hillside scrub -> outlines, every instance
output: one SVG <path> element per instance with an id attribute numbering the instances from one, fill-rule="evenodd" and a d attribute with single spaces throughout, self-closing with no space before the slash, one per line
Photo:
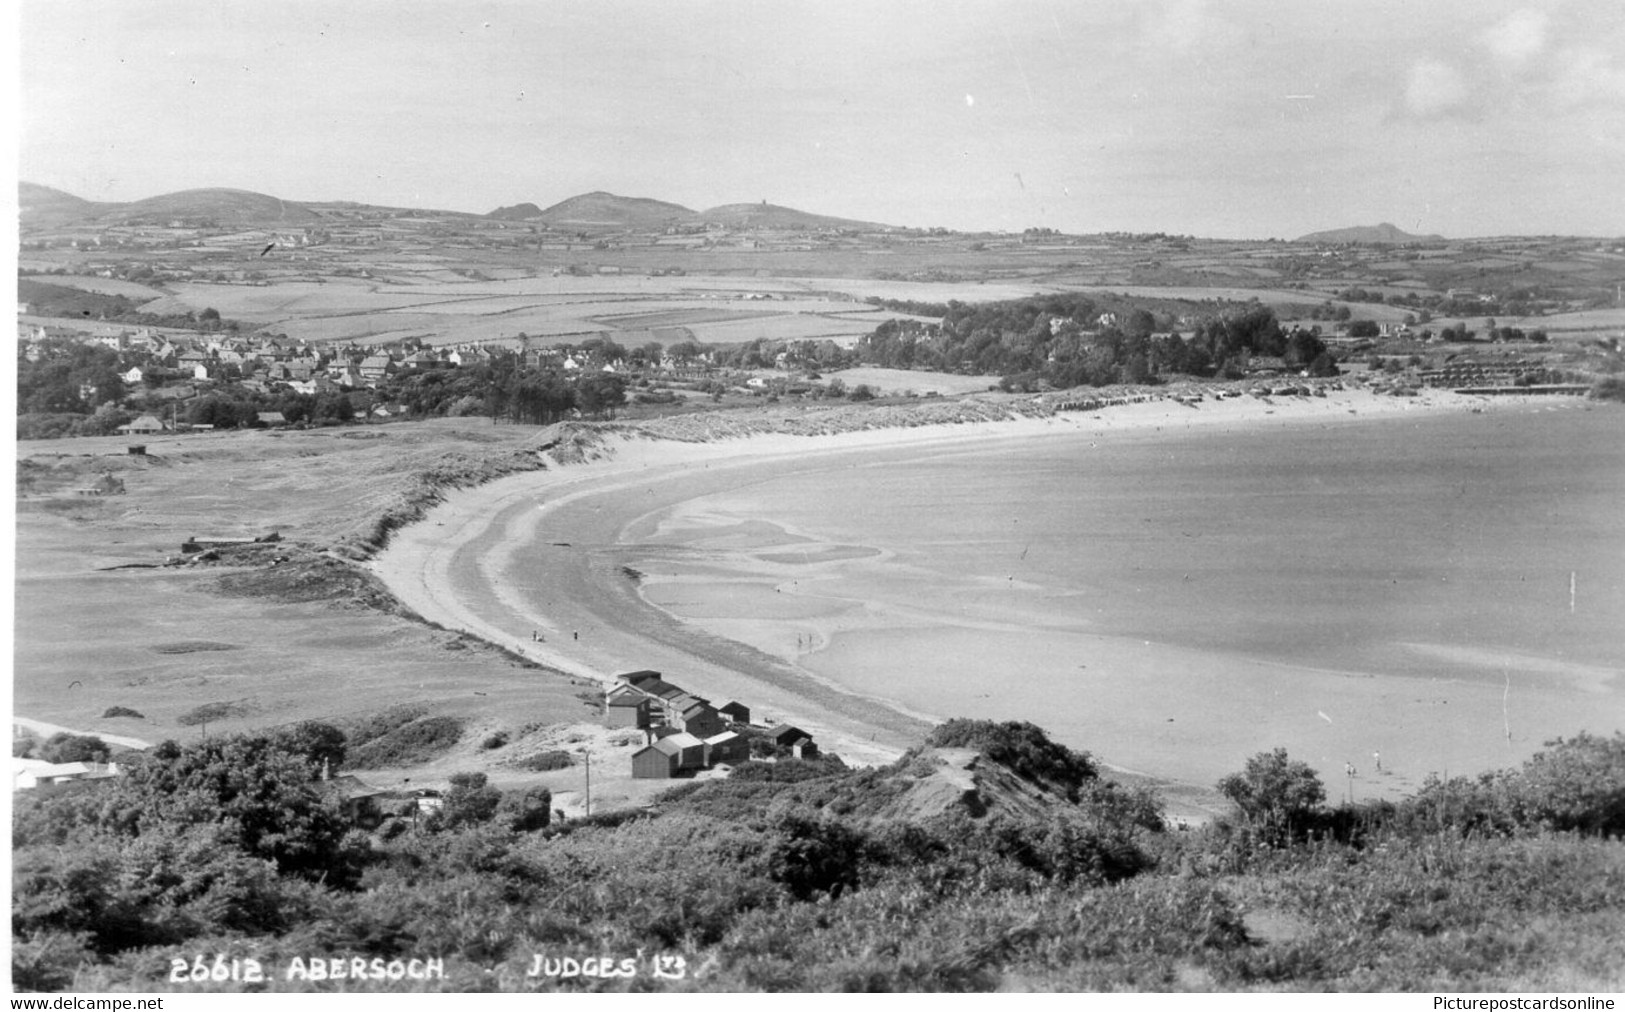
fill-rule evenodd
<path id="1" fill-rule="evenodd" d="M 358 723 L 348 732 L 349 758 L 352 766 L 368 769 L 417 764 L 437 758 L 459 742 L 463 731 L 463 721 L 453 717 L 428 715 L 426 707 L 399 706 L 375 715 Z"/>
<path id="2" fill-rule="evenodd" d="M 392 817 L 369 836 L 349 827 L 319 788 L 320 769 L 355 758 L 358 735 L 375 742 L 434 717 L 409 706 L 355 724 L 346 735 L 320 724 L 152 750 L 126 777 L 73 790 L 19 795 L 13 833 L 13 973 L 19 989 L 160 989 L 172 960 L 216 951 L 277 966 L 315 951 L 376 959 L 444 958 L 444 980 L 346 983 L 353 990 L 848 990 L 1611 989 L 1625 983 L 1625 849 L 1614 828 L 1625 736 L 1570 738 L 1488 784 L 1517 784 L 1497 833 L 1487 835 L 1428 795 L 1394 805 L 1328 809 L 1301 790 L 1304 836 L 1266 840 L 1249 814 L 1191 833 L 1153 828 L 1131 796 L 1031 725 L 955 720 L 894 766 L 853 770 L 829 760 L 742 764 L 743 778 L 683 783 L 654 805 L 550 826 L 550 794 L 499 792 L 477 775 L 457 777 L 441 817 L 418 824 Z M 525 976 L 533 954 L 630 956 L 639 952 L 683 956 L 684 979 Z M 945 769 L 972 778 L 980 802 L 937 789 Z M 1250 772 L 1264 767 L 1296 773 L 1290 760 L 1265 752 Z M 274 980 L 274 989 L 323 988 L 323 984 Z M 933 748 L 955 750 L 947 767 Z"/>

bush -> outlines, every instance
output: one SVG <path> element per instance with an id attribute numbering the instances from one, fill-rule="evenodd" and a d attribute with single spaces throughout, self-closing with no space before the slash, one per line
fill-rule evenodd
<path id="1" fill-rule="evenodd" d="M 243 716 L 251 712 L 251 707 L 244 702 L 221 701 L 201 705 L 180 715 L 176 721 L 184 726 L 191 726 Z"/>
<path id="2" fill-rule="evenodd" d="M 1583 733 L 1569 741 L 1561 738 L 1546 742 L 1546 750 L 1535 755 L 1523 766 L 1520 789 L 1527 818 L 1547 828 L 1578 831 L 1585 834 L 1612 836 L 1625 835 L 1625 732 L 1617 732 L 1610 738 Z"/>
<path id="3" fill-rule="evenodd" d="M 144 714 L 131 708 L 120 706 L 114 706 L 105 710 L 102 716 L 105 719 L 124 717 L 139 719 L 144 719 Z"/>
<path id="4" fill-rule="evenodd" d="M 547 787 L 538 786 L 527 789 L 523 794 L 505 796 L 501 808 L 508 818 L 511 828 L 516 832 L 530 832 L 549 827 L 552 815 L 552 793 Z"/>
<path id="5" fill-rule="evenodd" d="M 809 780 L 844 775 L 850 770 L 839 757 L 831 755 L 813 759 L 784 759 L 772 763 L 748 760 L 737 765 L 729 777 L 731 782 L 763 782 L 794 783 Z"/>
<path id="6" fill-rule="evenodd" d="M 451 829 L 490 822 L 495 816 L 504 796 L 499 789 L 488 786 L 486 774 L 475 772 L 455 773 L 450 779 L 451 786 L 444 795 L 442 805 L 430 822 L 430 829 Z"/>
<path id="7" fill-rule="evenodd" d="M 332 772 L 343 767 L 347 754 L 347 736 L 335 726 L 319 721 L 306 721 L 273 731 L 269 737 L 276 746 L 306 761 L 313 777 Z"/>
<path id="8" fill-rule="evenodd" d="M 1625 401 L 1625 377 L 1615 376 L 1609 376 L 1601 379 L 1595 383 L 1588 394 L 1588 398 L 1593 400 L 1614 401 Z"/>
<path id="9" fill-rule="evenodd" d="M 1028 722 L 996 722 L 963 718 L 954 718 L 934 728 L 925 741 L 927 746 L 974 748 L 991 760 L 1001 763 L 1025 778 L 1059 787 L 1071 801 L 1078 801 L 1080 789 L 1084 783 L 1098 778 L 1098 772 L 1088 753 L 1074 751 L 1050 740 L 1042 729 Z"/>
<path id="10" fill-rule="evenodd" d="M 526 769 L 544 772 L 568 768 L 575 764 L 569 752 L 554 750 L 536 754 L 522 761 L 520 765 Z"/>
<path id="11" fill-rule="evenodd" d="M 1417 795 L 1398 806 L 1392 821 L 1396 827 L 1413 833 L 1446 830 L 1506 835 L 1551 830 L 1606 836 L 1625 835 L 1625 735 L 1617 731 L 1611 739 L 1583 733 L 1572 740 L 1555 739 L 1517 770 L 1493 771 L 1474 778 L 1429 779 Z"/>
<path id="12" fill-rule="evenodd" d="M 111 749 L 100 737 L 59 732 L 45 741 L 37 750 L 37 757 L 51 763 L 94 762 L 106 761 Z"/>
<path id="13" fill-rule="evenodd" d="M 1305 763 L 1290 760 L 1285 749 L 1277 748 L 1272 752 L 1256 754 L 1248 760 L 1244 771 L 1221 778 L 1217 785 L 1219 792 L 1236 804 L 1249 823 L 1264 830 L 1267 838 L 1277 845 L 1302 834 L 1325 797 L 1325 790 L 1314 770 Z"/>
<path id="14" fill-rule="evenodd" d="M 374 768 L 415 764 L 428 761 L 441 755 L 457 744 L 462 735 L 462 722 L 455 717 L 418 717 L 350 749 L 351 767 L 356 768 Z"/>

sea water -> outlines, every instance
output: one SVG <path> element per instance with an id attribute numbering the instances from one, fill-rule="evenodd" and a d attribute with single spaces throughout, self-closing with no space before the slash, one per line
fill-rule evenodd
<path id="1" fill-rule="evenodd" d="M 1030 720 L 1128 767 L 1200 781 L 1259 749 L 1289 744 L 1330 772 L 1388 749 L 1389 793 L 1414 788 L 1424 775 L 1512 765 L 1553 735 L 1625 728 L 1625 414 L 1566 399 L 1517 409 L 1253 430 L 1089 433 L 919 451 L 880 450 L 768 471 L 727 490 L 684 500 L 625 533 L 642 551 L 646 600 L 687 622 L 782 657 L 811 674 L 919 714 Z"/>

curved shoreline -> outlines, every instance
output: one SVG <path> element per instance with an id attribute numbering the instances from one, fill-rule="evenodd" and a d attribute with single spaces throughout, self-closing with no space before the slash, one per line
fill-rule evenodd
<path id="1" fill-rule="evenodd" d="M 1274 402 L 1245 397 L 1205 403 L 1199 409 L 1166 399 L 1088 412 L 1010 418 L 966 424 L 938 423 L 808 435 L 767 432 L 708 442 L 655 440 L 638 431 L 609 430 L 599 458 L 505 478 L 477 488 L 454 491 L 422 521 L 400 530 L 372 565 L 400 600 L 429 620 L 473 633 L 566 673 L 606 681 L 619 671 L 646 667 L 664 671 L 677 683 L 716 700 L 741 699 L 754 713 L 803 725 L 831 749 L 859 762 L 887 762 L 919 738 L 929 724 L 877 701 L 813 679 L 770 655 L 683 624 L 650 603 L 636 608 L 637 590 L 619 569 L 619 535 L 660 502 L 678 502 L 762 469 L 797 468 L 870 450 L 932 449 L 1087 431 L 1114 438 L 1192 428 L 1251 431 L 1272 425 L 1347 424 L 1430 413 L 1498 409 L 1481 398 L 1431 391 L 1418 398 L 1390 398 L 1359 390 L 1336 390 L 1324 398 L 1292 398 Z M 526 610 L 532 601 L 547 614 Z"/>

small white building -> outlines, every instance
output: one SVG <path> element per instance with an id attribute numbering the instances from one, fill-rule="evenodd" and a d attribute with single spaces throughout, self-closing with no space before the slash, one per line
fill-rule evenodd
<path id="1" fill-rule="evenodd" d="M 33 789 L 37 787 L 80 781 L 110 778 L 119 775 L 121 771 L 116 763 L 73 762 L 56 764 L 34 759 L 13 758 L 14 790 Z"/>

